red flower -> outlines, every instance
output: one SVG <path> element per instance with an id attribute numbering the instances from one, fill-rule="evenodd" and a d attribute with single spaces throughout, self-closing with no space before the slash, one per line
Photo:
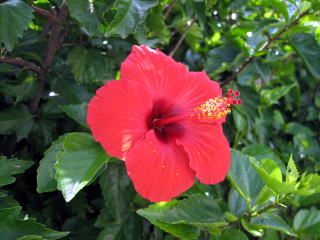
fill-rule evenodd
<path id="1" fill-rule="evenodd" d="M 222 91 L 218 84 L 208 78 L 205 72 L 189 72 L 183 64 L 176 62 L 170 57 L 157 50 L 144 46 L 134 46 L 131 53 L 121 66 L 121 79 L 108 82 L 96 92 L 96 96 L 89 103 L 87 120 L 96 141 L 100 142 L 108 154 L 124 160 L 128 174 L 134 184 L 136 191 L 151 201 L 168 201 L 177 196 L 193 185 L 194 177 L 206 184 L 214 184 L 222 181 L 227 173 L 230 165 L 230 147 L 223 133 L 221 125 L 232 104 L 239 104 L 241 100 L 234 99 L 238 92 L 229 92 L 226 97 L 221 97 Z"/>

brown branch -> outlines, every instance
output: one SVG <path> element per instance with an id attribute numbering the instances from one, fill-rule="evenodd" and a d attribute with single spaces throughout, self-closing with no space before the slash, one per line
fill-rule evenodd
<path id="1" fill-rule="evenodd" d="M 187 35 L 191 29 L 193 24 L 193 23 L 192 21 L 189 25 L 188 29 L 181 35 L 177 43 L 174 48 L 169 54 L 169 56 L 171 56 L 172 57 L 178 49 Z"/>
<path id="2" fill-rule="evenodd" d="M 38 66 L 32 62 L 26 61 L 20 58 L 15 58 L 0 56 L 0 62 L 3 62 L 11 64 L 18 65 L 24 67 L 21 69 L 30 69 L 38 73 L 42 73 L 43 71 L 40 66 Z"/>
<path id="3" fill-rule="evenodd" d="M 51 33 L 48 42 L 47 47 L 47 51 L 44 57 L 42 65 L 43 72 L 39 74 L 39 85 L 37 91 L 35 95 L 31 100 L 30 105 L 30 109 L 31 113 L 35 113 L 38 108 L 39 104 L 45 85 L 45 73 L 49 72 L 48 71 L 48 68 L 52 63 L 55 56 L 56 52 L 61 45 L 64 39 L 65 34 L 63 33 L 62 32 L 62 27 L 66 18 L 68 14 L 68 9 L 66 5 L 63 5 L 55 16 L 55 21 L 52 22 L 51 29 Z"/>
<path id="4" fill-rule="evenodd" d="M 280 31 L 271 38 L 264 43 L 258 50 L 258 52 L 268 49 L 273 42 L 277 40 L 287 31 L 298 23 L 301 18 L 309 13 L 310 12 L 306 11 L 298 15 L 297 18 L 288 25 L 287 25 Z M 247 58 L 243 64 L 238 68 L 223 82 L 219 85 L 223 86 L 232 81 L 236 79 L 237 75 L 242 71 L 251 63 L 252 63 L 256 56 L 252 55 L 251 56 Z"/>
<path id="5" fill-rule="evenodd" d="M 35 13 L 38 15 L 42 17 L 47 19 L 49 21 L 53 23 L 56 21 L 55 15 L 51 12 L 37 7 L 33 6 L 30 7 L 35 11 Z"/>
<path id="6" fill-rule="evenodd" d="M 170 13 L 172 9 L 176 2 L 176 0 L 172 0 L 166 11 L 164 15 L 164 20 L 166 20 Z"/>

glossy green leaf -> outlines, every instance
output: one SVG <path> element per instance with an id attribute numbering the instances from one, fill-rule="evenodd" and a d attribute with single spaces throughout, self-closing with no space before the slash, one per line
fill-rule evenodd
<path id="1" fill-rule="evenodd" d="M 16 43 L 17 43 L 18 39 L 22 37 L 23 33 L 28 27 L 29 23 L 31 22 L 33 18 L 32 9 L 24 2 L 20 0 L 7 0 L 7 1 L 0 3 L 0 45 L 3 43 L 6 48 L 11 51 Z"/>
<path id="2" fill-rule="evenodd" d="M 159 220 L 166 212 L 174 206 L 177 205 L 178 201 L 174 200 L 170 202 L 166 202 L 156 203 L 152 205 L 151 205 L 147 208 L 138 210 L 137 213 L 147 219 L 153 224 L 163 230 L 170 233 L 175 236 L 179 238 L 186 239 L 196 239 L 199 237 L 200 233 L 199 229 L 196 227 L 184 224 L 173 224 L 165 223 Z"/>
<path id="3" fill-rule="evenodd" d="M 153 7 L 157 4 L 157 0 L 117 0 L 115 4 L 115 8 L 117 12 L 114 20 L 110 24 L 105 35 L 109 36 L 117 34 L 121 36 L 122 38 L 126 38 L 131 32 L 134 32 L 138 24 L 144 20 L 149 9 Z"/>
<path id="4" fill-rule="evenodd" d="M 106 206 L 110 207 L 110 212 L 114 218 L 117 223 L 122 222 L 130 203 L 131 203 L 135 196 L 135 192 L 133 188 L 131 180 L 128 177 L 123 163 L 117 162 L 112 162 L 108 164 L 108 167 L 100 177 L 100 181 L 99 182 L 101 187 L 105 202 Z"/>
<path id="5" fill-rule="evenodd" d="M 82 103 L 80 104 L 61 105 L 58 107 L 62 110 L 70 117 L 82 126 L 86 128 L 89 128 L 86 121 L 87 113 L 87 103 Z"/>
<path id="6" fill-rule="evenodd" d="M 93 138 L 90 134 L 84 133 L 71 133 L 66 136 L 63 142 L 63 151 L 59 151 L 56 155 L 57 161 L 55 165 L 56 173 L 55 178 L 57 181 L 57 188 L 62 191 L 64 198 L 68 202 L 84 187 L 94 178 L 98 171 L 107 161 L 109 157 L 104 150 Z"/>
<path id="7" fill-rule="evenodd" d="M 78 84 L 91 84 L 95 82 L 102 82 L 108 80 L 110 67 L 110 63 L 106 57 L 102 55 L 99 51 L 93 50 L 88 50 L 81 46 L 80 46 L 73 49 L 69 54 L 67 60 L 67 64 L 71 66 L 74 77 Z"/>
<path id="8" fill-rule="evenodd" d="M 303 237 L 304 236 L 311 236 L 318 237 L 320 234 L 320 210 L 318 210 L 313 208 L 311 209 L 299 210 L 295 216 L 294 219 L 293 224 L 293 228 L 295 229 L 299 236 Z"/>
<path id="9" fill-rule="evenodd" d="M 308 174 L 307 176 L 306 172 L 302 174 L 302 175 L 298 185 L 298 189 L 296 193 L 296 194 L 302 196 L 306 196 L 317 193 L 320 193 L 320 176 L 317 174 Z"/>
<path id="10" fill-rule="evenodd" d="M 227 176 L 229 180 L 233 186 L 241 195 L 244 198 L 248 201 L 252 200 L 257 197 L 259 193 L 263 186 L 263 184 L 258 175 L 256 171 L 252 165 L 249 160 L 250 157 L 236 150 L 233 149 L 231 150 L 232 156 L 231 166 Z"/>
<path id="11" fill-rule="evenodd" d="M 215 201 L 211 198 L 206 196 L 200 195 L 194 195 L 186 199 L 179 201 L 178 204 L 173 207 L 160 217 L 160 221 L 168 223 L 185 223 L 194 224 L 199 223 L 208 224 L 223 221 L 222 213 L 219 207 Z"/>
<path id="12" fill-rule="evenodd" d="M 57 156 L 56 155 L 58 152 L 63 150 L 62 146 L 65 139 L 66 135 L 61 135 L 57 140 L 53 142 L 51 146 L 44 152 L 44 156 L 41 160 L 37 171 L 37 190 L 39 193 L 46 192 L 50 192 L 56 190 L 57 186 L 57 183 L 55 179 L 56 170 L 55 170 L 54 166 L 57 160 Z"/>
<path id="13" fill-rule="evenodd" d="M 15 179 L 12 175 L 22 173 L 32 166 L 34 163 L 31 161 L 23 160 L 19 160 L 15 158 L 11 159 L 8 159 L 4 156 L 0 156 L 0 186 L 2 186 L 7 185 L 12 183 L 16 180 Z"/>
<path id="14" fill-rule="evenodd" d="M 291 37 L 291 42 L 297 52 L 303 60 L 305 63 L 310 72 L 316 79 L 320 79 L 320 47 L 313 36 L 309 34 L 304 33 L 300 33 L 295 35 Z"/>
<path id="15" fill-rule="evenodd" d="M 65 232 L 58 232 L 47 228 L 43 225 L 36 222 L 35 219 L 29 218 L 31 219 L 24 219 L 18 218 L 21 210 L 20 206 L 10 208 L 0 209 L 0 224 L 1 240 L 28 239 L 59 239 L 66 236 L 69 233 Z"/>
<path id="16" fill-rule="evenodd" d="M 241 219 L 241 223 L 244 229 L 250 233 L 252 235 L 256 237 L 262 237 L 264 233 L 264 231 L 262 227 L 249 223 L 246 219 L 242 218 L 244 219 Z"/>
<path id="17" fill-rule="evenodd" d="M 264 228 L 268 228 L 280 231 L 292 236 L 296 236 L 296 235 L 293 231 L 281 217 L 272 213 L 264 213 L 260 215 L 251 219 L 251 224 Z"/>

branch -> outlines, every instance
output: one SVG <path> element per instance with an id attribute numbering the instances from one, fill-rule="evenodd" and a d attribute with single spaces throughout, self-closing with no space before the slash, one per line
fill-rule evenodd
<path id="1" fill-rule="evenodd" d="M 174 48 L 169 54 L 170 57 L 171 55 L 171 58 L 178 49 L 182 43 L 186 36 L 188 34 L 192 27 L 193 23 L 192 21 L 190 24 L 189 22 L 189 26 L 187 30 L 182 34 Z"/>
<path id="2" fill-rule="evenodd" d="M 176 2 L 176 0 L 172 0 L 164 15 L 164 20 L 166 20 L 170 13 L 172 9 Z"/>
<path id="3" fill-rule="evenodd" d="M 32 99 L 30 103 L 30 109 L 31 113 L 33 113 L 37 111 L 39 104 L 45 85 L 45 73 L 48 72 L 48 68 L 52 63 L 57 50 L 61 45 L 64 38 L 65 34 L 62 34 L 62 27 L 66 18 L 68 14 L 68 9 L 66 5 L 63 5 L 59 10 L 59 11 L 55 17 L 55 21 L 53 23 L 52 21 L 51 32 L 47 46 L 47 51 L 44 57 L 44 59 L 42 65 L 43 72 L 39 74 L 39 85 L 37 91 L 35 95 Z"/>
<path id="4" fill-rule="evenodd" d="M 1 57 L 0 57 L 0 62 L 3 62 L 11 64 L 18 65 L 24 67 L 21 69 L 30 69 L 38 73 L 42 73 L 43 71 L 40 66 L 38 66 L 35 64 L 31 62 L 26 61 L 20 58 Z"/>
<path id="5" fill-rule="evenodd" d="M 35 13 L 44 18 L 45 18 L 49 21 L 53 23 L 56 21 L 55 15 L 49 11 L 36 7 L 31 5 L 31 7 L 35 12 Z"/>
<path id="6" fill-rule="evenodd" d="M 309 13 L 310 12 L 306 11 L 298 15 L 297 18 L 288 25 L 287 25 L 280 31 L 262 45 L 258 50 L 258 52 L 268 49 L 272 43 L 278 39 L 287 31 L 298 23 L 301 18 Z M 236 79 L 237 75 L 247 67 L 255 58 L 254 54 L 253 56 L 252 54 L 251 56 L 247 58 L 243 64 L 238 68 L 223 82 L 219 85 L 223 86 L 232 81 Z"/>

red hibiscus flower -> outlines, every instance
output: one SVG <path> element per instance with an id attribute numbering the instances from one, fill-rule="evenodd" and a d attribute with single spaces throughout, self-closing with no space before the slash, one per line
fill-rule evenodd
<path id="1" fill-rule="evenodd" d="M 176 62 L 170 57 L 157 50 L 144 46 L 134 46 L 131 53 L 121 66 L 120 80 L 114 80 L 107 83 L 97 91 L 95 96 L 88 105 L 88 115 L 87 120 L 96 141 L 100 142 L 108 154 L 124 160 L 128 174 L 132 181 L 137 192 L 150 201 L 168 201 L 182 193 L 193 185 L 195 176 L 201 182 L 207 184 L 214 184 L 222 181 L 227 173 L 230 165 L 230 147 L 223 133 L 221 125 L 232 104 L 239 104 L 241 100 L 233 99 L 240 94 L 237 92 L 229 91 L 226 97 L 222 97 L 222 91 L 218 84 L 208 78 L 205 72 L 189 72 L 183 64 Z"/>

